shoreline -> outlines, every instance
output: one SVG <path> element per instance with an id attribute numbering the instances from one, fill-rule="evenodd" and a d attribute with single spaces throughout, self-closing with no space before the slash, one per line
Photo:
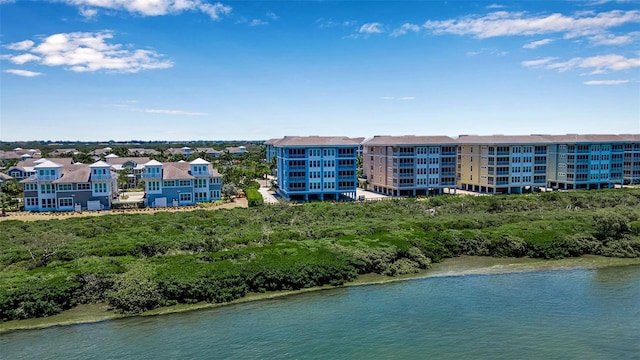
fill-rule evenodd
<path id="1" fill-rule="evenodd" d="M 212 308 L 250 302 L 291 296 L 311 292 L 347 287 L 376 285 L 394 282 L 428 278 L 476 275 L 490 275 L 525 272 L 556 271 L 579 269 L 595 269 L 620 266 L 640 265 L 640 258 L 611 258 L 592 255 L 554 260 L 523 258 L 495 258 L 464 255 L 456 258 L 445 259 L 444 262 L 432 264 L 432 268 L 415 273 L 392 277 L 376 274 L 367 274 L 361 275 L 355 280 L 340 286 L 327 285 L 297 290 L 271 292 L 263 293 L 251 293 L 239 299 L 226 303 L 207 303 L 181 304 L 155 309 L 139 314 L 121 314 L 110 311 L 107 304 L 83 304 L 49 317 L 8 321 L 0 324 L 0 334 L 20 330 L 28 330 L 41 329 L 58 326 L 92 323 L 137 316 L 153 316 Z"/>

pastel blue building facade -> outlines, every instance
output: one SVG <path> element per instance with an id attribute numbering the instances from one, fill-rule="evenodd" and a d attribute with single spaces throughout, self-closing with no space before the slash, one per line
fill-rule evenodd
<path id="1" fill-rule="evenodd" d="M 117 197 L 117 187 L 116 174 L 107 163 L 100 161 L 90 165 L 79 164 L 63 165 L 50 160 L 46 160 L 34 166 L 34 173 L 26 179 L 22 180 L 24 195 L 23 202 L 25 211 L 70 211 L 93 210 L 106 210 L 111 208 L 112 203 Z"/>
<path id="2" fill-rule="evenodd" d="M 615 135 L 564 135 L 560 136 L 547 136 L 550 141 L 547 180 L 550 187 L 564 190 L 581 189 L 594 189 L 611 188 L 625 183 L 625 153 L 629 140 L 625 136 Z"/>
<path id="3" fill-rule="evenodd" d="M 273 147 L 277 161 L 278 194 L 289 200 L 355 200 L 357 183 L 356 166 L 357 153 L 361 139 L 354 139 L 346 137 L 326 137 L 313 136 L 309 137 L 285 137 L 281 139 L 271 141 L 268 145 Z"/>
<path id="4" fill-rule="evenodd" d="M 151 207 L 169 207 L 193 205 L 200 202 L 209 202 L 221 199 L 221 189 L 222 183 L 221 176 L 211 164 L 205 160 L 199 158 L 189 163 L 185 162 L 172 162 L 162 163 L 152 160 L 144 164 L 144 170 L 142 176 L 145 183 L 145 205 Z"/>

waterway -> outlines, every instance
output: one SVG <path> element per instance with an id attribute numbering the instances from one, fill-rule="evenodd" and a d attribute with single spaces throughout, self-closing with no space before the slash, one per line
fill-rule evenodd
<path id="1" fill-rule="evenodd" d="M 127 318 L 96 323 L 54 327 L 45 329 L 16 331 L 0 334 L 0 358 L 5 359 L 372 359 L 640 359 L 640 264 L 596 269 L 578 269 L 503 273 L 442 276 L 381 284 L 325 290 L 286 297 L 196 311 L 158 316 Z"/>

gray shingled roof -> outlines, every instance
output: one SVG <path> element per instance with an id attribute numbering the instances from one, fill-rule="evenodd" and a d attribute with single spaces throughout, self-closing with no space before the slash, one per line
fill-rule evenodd
<path id="1" fill-rule="evenodd" d="M 305 137 L 297 136 L 285 136 L 285 137 L 274 142 L 273 146 L 286 146 L 290 147 L 295 146 L 341 146 L 360 145 L 361 139 L 363 138 L 336 137 L 320 136 L 309 136 Z"/>
<path id="2" fill-rule="evenodd" d="M 88 165 L 65 165 L 62 170 L 62 176 L 58 179 L 53 181 L 53 183 L 84 183 L 89 182 L 91 169 Z"/>
<path id="3" fill-rule="evenodd" d="M 376 136 L 363 142 L 363 145 L 376 146 L 411 145 L 446 144 L 457 144 L 456 140 L 447 136 L 425 136 L 405 135 L 403 136 Z"/>

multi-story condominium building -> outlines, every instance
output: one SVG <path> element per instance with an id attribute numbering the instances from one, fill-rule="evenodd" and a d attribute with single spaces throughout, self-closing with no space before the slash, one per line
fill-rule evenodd
<path id="1" fill-rule="evenodd" d="M 80 164 L 63 164 L 49 160 L 45 160 L 34 166 L 34 174 L 21 181 L 24 188 L 24 208 L 28 211 L 63 211 L 96 210 L 110 209 L 113 199 L 117 198 L 116 174 L 111 169 L 110 164 L 100 161 L 90 165 Z"/>
<path id="2" fill-rule="evenodd" d="M 640 182 L 640 136 L 634 135 L 579 135 L 571 134 L 565 135 L 548 136 L 550 151 L 548 181 L 550 187 L 562 189 L 593 189 L 608 188 L 618 185 Z"/>
<path id="3" fill-rule="evenodd" d="M 487 136 L 463 135 L 458 138 L 457 176 L 459 189 L 485 193 L 520 193 L 524 191 L 532 191 L 537 187 L 545 187 L 547 183 L 547 158 L 549 141 L 545 137 L 536 135 L 518 136 L 509 136 L 499 135 Z"/>
<path id="4" fill-rule="evenodd" d="M 307 201 L 313 199 L 325 200 L 329 199 L 336 200 L 342 199 L 355 201 L 357 180 L 356 169 L 357 150 L 361 141 L 360 137 L 356 139 L 345 137 L 321 137 L 317 136 L 303 137 L 295 137 L 287 136 L 281 139 L 270 141 L 269 146 L 275 148 L 277 163 L 278 193 L 286 199 Z"/>
<path id="5" fill-rule="evenodd" d="M 625 184 L 640 184 L 640 135 L 636 134 L 634 135 L 628 134 L 630 135 L 619 135 L 625 139 L 624 167 L 623 176 Z"/>
<path id="6" fill-rule="evenodd" d="M 445 136 L 409 136 L 376 136 L 363 142 L 363 175 L 366 179 L 368 189 L 376 192 L 393 196 L 410 196 L 434 194 L 441 194 L 444 188 L 456 188 L 456 154 L 457 144 L 455 139 Z"/>
<path id="7" fill-rule="evenodd" d="M 190 162 L 168 162 L 162 163 L 152 160 L 144 164 L 144 171 L 142 175 L 145 182 L 146 197 L 145 206 L 156 207 L 179 206 L 192 205 L 198 202 L 206 202 L 220 199 L 222 182 L 220 173 L 207 161 L 200 158 Z"/>
<path id="8" fill-rule="evenodd" d="M 595 189 L 612 187 L 619 184 L 640 183 L 640 135 L 534 135 L 514 136 L 496 135 L 490 136 L 462 135 L 455 139 L 444 137 L 399 136 L 378 136 L 364 142 L 364 173 L 370 190 L 389 195 L 417 195 L 439 193 L 446 188 L 454 188 L 484 193 L 520 193 L 546 187 L 562 189 Z M 457 157 L 450 159 L 451 146 L 456 149 Z M 455 177 L 450 179 L 451 168 L 445 164 L 455 167 Z M 426 162 L 430 163 L 428 169 L 420 169 Z M 418 154 L 427 151 L 428 155 Z"/>

